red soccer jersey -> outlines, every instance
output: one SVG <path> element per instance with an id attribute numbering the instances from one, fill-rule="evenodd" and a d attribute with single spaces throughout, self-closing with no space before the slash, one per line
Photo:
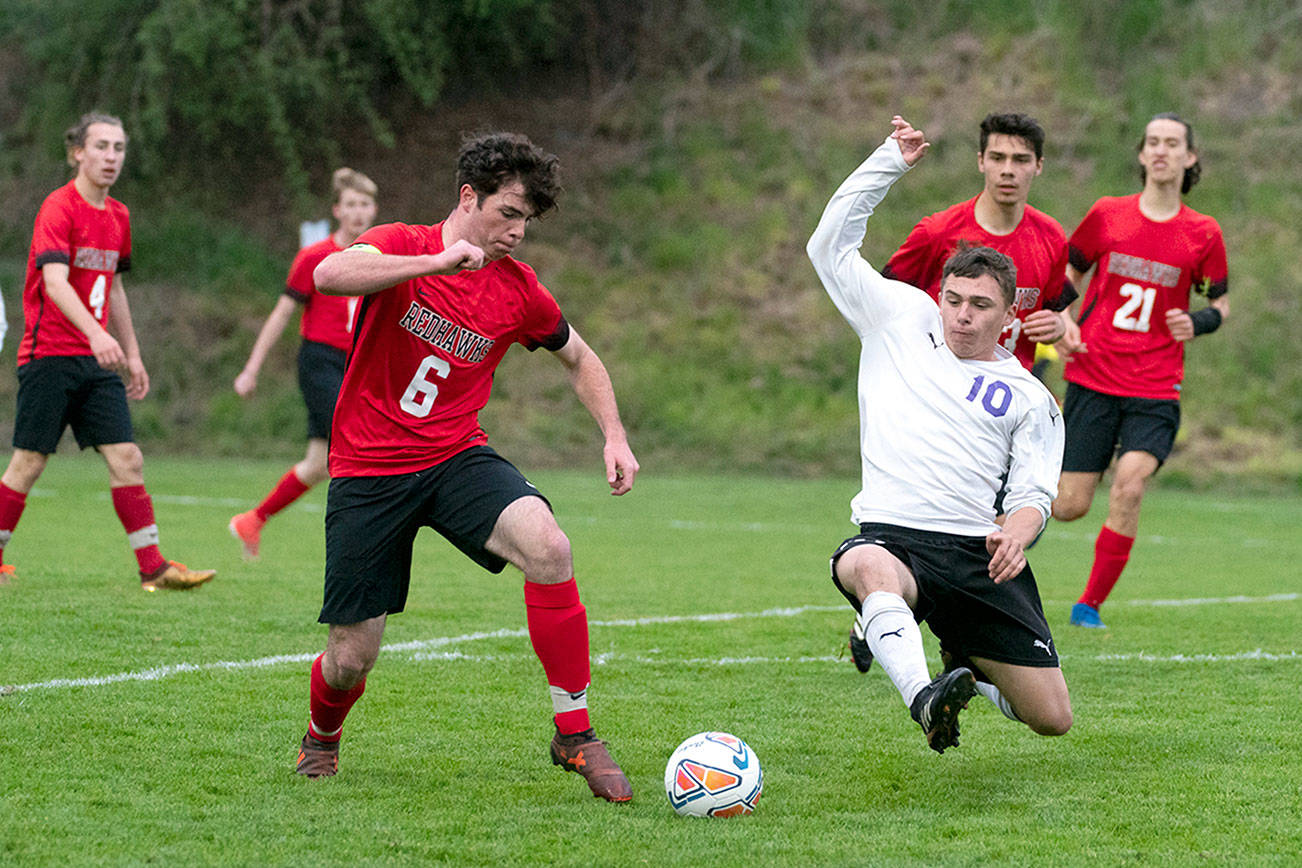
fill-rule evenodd
<path id="1" fill-rule="evenodd" d="M 511 344 L 559 349 L 568 337 L 568 327 L 555 300 L 526 265 L 506 256 L 478 270 L 416 278 L 364 297 L 357 319 L 357 338 L 350 353 L 333 421 L 329 464 L 332 477 L 394 475 L 426 469 L 471 446 L 487 443 L 478 421 L 478 412 L 488 401 L 495 369 Z M 407 255 L 437 254 L 443 250 L 442 223 L 431 226 L 388 224 L 370 229 L 357 240 L 386 254 Z"/>
<path id="2" fill-rule="evenodd" d="M 1082 302 L 1079 321 L 1086 352 L 1072 355 L 1064 370 L 1065 380 L 1110 395 L 1159 399 L 1178 399 L 1183 372 L 1184 344 L 1172 338 L 1164 315 L 1169 308 L 1188 309 L 1192 287 L 1214 299 L 1227 291 L 1227 259 L 1220 227 L 1214 219 L 1183 205 L 1175 217 L 1161 223 L 1146 218 L 1139 209 L 1139 193 L 1126 197 L 1102 197 L 1090 209 L 1070 240 L 1071 263 L 1081 272 L 1098 265 Z"/>
<path id="3" fill-rule="evenodd" d="M 972 246 L 990 247 L 1012 257 L 1017 270 L 1017 316 L 1000 337 L 1000 342 L 1029 370 L 1034 363 L 1035 343 L 1021 334 L 1023 316 L 1041 309 L 1060 311 L 1070 305 L 1077 295 L 1066 278 L 1067 250 L 1066 236 L 1060 224 L 1051 217 L 1028 205 L 1018 226 L 1008 235 L 994 235 L 982 228 L 974 216 L 977 197 L 923 218 L 881 271 L 884 276 L 909 283 L 924 290 L 934 299 L 938 299 L 943 265 L 962 241 Z"/>
<path id="4" fill-rule="evenodd" d="M 108 323 L 110 294 L 115 274 L 129 270 L 131 242 L 128 208 L 109 196 L 103 209 L 96 208 L 85 200 L 71 181 L 47 196 L 36 217 L 27 266 L 23 300 L 25 330 L 17 355 L 19 367 L 37 357 L 92 355 L 89 340 L 62 312 L 46 294 L 42 271 L 45 264 L 62 263 L 69 265 L 68 279 L 81 301 L 102 326 Z"/>
<path id="5" fill-rule="evenodd" d="M 346 352 L 351 348 L 356 312 L 360 301 L 359 297 L 332 296 L 323 294 L 316 290 L 313 278 L 314 269 L 326 256 L 340 250 L 332 236 L 301 249 L 293 261 L 288 276 L 285 294 L 304 305 L 299 331 L 303 339 L 325 344 Z"/>

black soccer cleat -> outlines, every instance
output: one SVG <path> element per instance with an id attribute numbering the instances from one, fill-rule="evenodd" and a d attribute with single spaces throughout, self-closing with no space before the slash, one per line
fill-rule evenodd
<path id="1" fill-rule="evenodd" d="M 867 673 L 872 665 L 873 655 L 860 626 L 858 617 L 853 621 L 849 636 L 849 648 L 852 661 L 860 673 Z"/>
<path id="2" fill-rule="evenodd" d="M 958 715 L 976 693 L 975 679 L 970 669 L 959 667 L 938 676 L 918 693 L 910 707 L 911 715 L 924 731 L 929 747 L 939 753 L 943 753 L 946 748 L 959 746 Z"/>

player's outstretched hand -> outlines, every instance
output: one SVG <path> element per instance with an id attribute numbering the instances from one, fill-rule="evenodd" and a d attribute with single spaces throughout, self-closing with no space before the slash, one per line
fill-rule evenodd
<path id="1" fill-rule="evenodd" d="M 486 261 L 484 251 L 479 247 L 462 239 L 455 242 L 441 254 L 445 259 L 443 267 L 439 269 L 439 273 L 454 274 L 462 270 L 476 270 L 484 266 Z"/>
<path id="2" fill-rule="evenodd" d="M 626 442 L 612 442 L 608 441 L 603 450 L 608 482 L 612 494 L 617 496 L 627 493 L 632 487 L 640 466 Z"/>
<path id="3" fill-rule="evenodd" d="M 1053 311 L 1041 309 L 1032 313 L 1023 319 L 1022 333 L 1030 340 L 1038 343 L 1051 344 L 1059 340 L 1064 335 L 1066 326 L 1063 318 L 1060 314 Z"/>
<path id="4" fill-rule="evenodd" d="M 1023 570 L 1027 563 L 1022 542 L 1018 539 L 1002 530 L 990 533 L 986 538 L 986 548 L 991 557 L 988 573 L 997 585 L 1013 578 Z"/>
<path id="5" fill-rule="evenodd" d="M 896 140 L 907 165 L 914 166 L 924 155 L 931 145 L 926 140 L 922 131 L 914 129 L 911 124 L 896 114 L 892 119 L 894 130 L 890 137 Z"/>
<path id="6" fill-rule="evenodd" d="M 1173 338 L 1178 341 L 1182 342 L 1191 340 L 1195 336 L 1192 318 L 1187 311 L 1177 308 L 1172 308 L 1165 312 L 1166 324 Z"/>
<path id="7" fill-rule="evenodd" d="M 257 383 L 257 374 L 244 370 L 236 378 L 234 382 L 234 389 L 238 396 L 245 399 L 255 391 Z"/>

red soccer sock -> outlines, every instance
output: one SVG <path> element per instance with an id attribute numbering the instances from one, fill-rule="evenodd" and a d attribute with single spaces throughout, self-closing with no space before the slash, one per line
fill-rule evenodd
<path id="1" fill-rule="evenodd" d="M 159 537 L 151 499 L 143 485 L 114 487 L 110 490 L 115 511 L 127 534 L 128 541 L 137 559 L 141 575 L 147 577 L 155 574 L 167 564 L 158 547 Z"/>
<path id="2" fill-rule="evenodd" d="M 310 719 L 308 732 L 311 737 L 328 742 L 339 742 L 343 722 L 351 708 L 364 692 L 366 682 L 365 678 L 350 690 L 342 690 L 332 687 L 326 682 L 322 669 L 323 654 L 316 658 L 311 669 L 310 690 Z"/>
<path id="3" fill-rule="evenodd" d="M 1112 591 L 1128 561 L 1134 538 L 1119 534 L 1104 525 L 1101 529 L 1095 543 L 1095 557 L 1086 588 L 1078 601 L 1097 609 L 1102 605 Z"/>
<path id="4" fill-rule="evenodd" d="M 3 563 L 3 549 L 7 546 L 25 506 L 26 494 L 14 490 L 0 482 L 0 563 Z"/>
<path id="5" fill-rule="evenodd" d="M 546 584 L 526 580 L 524 587 L 527 621 L 531 643 L 544 669 L 553 699 L 554 719 L 561 734 L 568 735 L 590 729 L 586 695 L 590 680 L 589 637 L 585 608 L 580 601 L 575 580 L 571 580 L 558 584 Z"/>
<path id="6" fill-rule="evenodd" d="M 264 521 L 285 508 L 306 493 L 311 487 L 302 482 L 292 467 L 280 480 L 259 506 L 255 510 L 258 517 Z"/>

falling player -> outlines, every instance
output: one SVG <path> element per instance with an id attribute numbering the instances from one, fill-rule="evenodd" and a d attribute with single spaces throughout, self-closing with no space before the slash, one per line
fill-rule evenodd
<path id="1" fill-rule="evenodd" d="M 858 254 L 868 218 L 894 182 L 924 155 L 929 146 L 922 134 L 897 115 L 892 135 L 836 190 L 806 250 L 829 295 L 861 339 L 859 386 L 863 487 L 851 504 L 860 532 L 842 543 L 831 559 L 833 581 L 859 614 L 860 632 L 924 732 L 930 747 L 939 752 L 958 744 L 958 714 L 977 690 L 992 699 L 1005 715 L 1046 736 L 1065 733 L 1072 724 L 1071 702 L 1024 550 L 1044 526 L 1055 491 L 1063 443 L 1058 407 L 1051 394 L 997 341 L 1001 332 L 1016 315 L 1015 270 L 1009 257 L 984 246 L 962 250 L 947 261 L 941 279 L 939 306 L 908 286 L 882 277 Z M 940 640 L 944 671 L 934 679 L 929 675 L 918 622 L 925 620 Z M 993 502 L 1006 474 L 1006 519 L 1002 527 L 995 525 Z"/>

